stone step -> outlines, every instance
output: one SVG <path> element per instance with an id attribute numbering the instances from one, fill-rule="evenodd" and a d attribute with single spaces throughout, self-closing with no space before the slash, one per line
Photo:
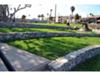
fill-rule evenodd
<path id="1" fill-rule="evenodd" d="M 47 65 L 50 61 L 48 59 L 38 56 L 34 54 L 32 54 L 23 50 L 18 49 L 14 47 L 10 46 L 9 45 L 4 43 L 0 43 L 0 50 L 3 55 L 4 55 L 6 62 L 10 64 L 9 68 L 10 68 L 11 71 L 40 71 L 45 70 Z"/>
<path id="2" fill-rule="evenodd" d="M 1 59 L 0 57 L 0 71 L 8 71 L 8 70 Z"/>

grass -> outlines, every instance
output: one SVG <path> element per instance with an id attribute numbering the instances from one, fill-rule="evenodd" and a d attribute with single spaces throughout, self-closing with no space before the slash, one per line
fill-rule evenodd
<path id="1" fill-rule="evenodd" d="M 66 24 L 62 24 L 61 22 L 61 24 L 59 23 L 55 24 L 51 23 L 52 24 L 48 23 L 34 23 L 34 22 L 31 24 L 42 25 L 53 26 L 57 26 L 66 27 Z M 77 24 L 71 23 L 70 26 L 73 27 L 80 27 L 78 28 L 82 27 L 82 24 Z"/>
<path id="2" fill-rule="evenodd" d="M 11 41 L 7 43 L 9 44 L 22 49 L 25 50 L 29 51 L 29 52 L 37 54 L 37 55 L 45 57 L 52 60 L 62 56 L 68 53 L 81 48 L 91 45 L 95 45 L 99 44 L 100 46 L 100 38 L 94 38 L 96 37 L 92 38 L 87 38 L 89 37 L 85 38 L 79 38 L 67 37 L 69 38 L 63 37 L 58 37 L 60 38 L 56 37 L 58 38 L 48 38 L 42 39 L 44 38 L 38 39 L 23 40 L 21 40 Z"/>
<path id="3" fill-rule="evenodd" d="M 39 28 L 0 28 L 0 32 L 6 32 L 4 33 L 15 32 L 75 32 L 75 30 L 71 31 L 73 30 L 66 30 L 68 29 L 64 30 L 51 29 L 45 29 L 41 28 L 43 29 Z"/>
<path id="4" fill-rule="evenodd" d="M 100 71 L 100 55 L 98 55 L 90 59 L 85 62 L 80 64 L 73 69 L 73 71 Z"/>

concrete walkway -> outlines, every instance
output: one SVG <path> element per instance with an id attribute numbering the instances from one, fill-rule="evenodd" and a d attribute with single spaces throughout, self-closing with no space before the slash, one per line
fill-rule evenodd
<path id="1" fill-rule="evenodd" d="M 8 71 L 6 67 L 0 57 L 0 71 Z"/>
<path id="2" fill-rule="evenodd" d="M 29 53 L 26 51 L 18 49 L 14 47 L 8 45 L 4 43 L 0 43 L 0 52 L 4 55 L 5 59 L 5 60 L 9 65 L 8 64 L 8 69 L 11 71 L 38 71 L 45 70 L 47 65 L 50 61 L 49 60 L 39 56 Z"/>

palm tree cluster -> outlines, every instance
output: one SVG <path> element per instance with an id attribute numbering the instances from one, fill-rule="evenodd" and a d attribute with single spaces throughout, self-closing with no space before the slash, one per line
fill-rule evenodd
<path id="1" fill-rule="evenodd" d="M 38 14 L 38 19 L 42 18 L 40 19 L 43 20 L 44 20 L 44 14 L 40 14 L 39 16 Z"/>

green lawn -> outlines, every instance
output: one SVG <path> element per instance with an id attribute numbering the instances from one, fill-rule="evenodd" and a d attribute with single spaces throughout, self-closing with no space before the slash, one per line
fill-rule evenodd
<path id="1" fill-rule="evenodd" d="M 73 30 L 66 30 L 68 29 L 64 30 L 52 29 L 45 29 L 41 28 L 43 29 L 39 28 L 0 28 L 0 32 L 6 32 L 4 33 L 15 32 L 75 32 L 75 30 L 71 31 Z"/>
<path id="2" fill-rule="evenodd" d="M 66 24 L 61 24 L 59 23 L 55 24 L 51 23 L 53 24 L 47 23 L 30 23 L 32 24 L 41 25 L 54 26 L 59 26 L 66 27 Z M 82 27 L 82 24 L 77 24 L 71 23 L 71 25 L 70 23 L 71 27 L 80 27 L 78 28 Z"/>
<path id="3" fill-rule="evenodd" d="M 34 53 L 41 56 L 45 57 L 52 60 L 53 59 L 55 59 L 68 53 L 75 50 L 82 48 L 86 46 L 99 44 L 100 46 L 100 38 L 77 38 L 67 37 L 69 38 L 63 37 L 59 37 L 59 38 L 57 37 L 55 38 L 48 38 L 42 39 L 44 38 L 38 39 L 23 40 L 19 41 L 21 40 L 17 41 L 19 40 L 7 42 L 10 44 L 17 47 L 28 51 L 32 53 Z"/>
<path id="4" fill-rule="evenodd" d="M 52 24 L 48 23 L 34 23 L 34 22 L 30 24 L 41 25 L 53 26 L 59 26 L 66 27 L 66 24 L 56 24 L 50 23 Z"/>

